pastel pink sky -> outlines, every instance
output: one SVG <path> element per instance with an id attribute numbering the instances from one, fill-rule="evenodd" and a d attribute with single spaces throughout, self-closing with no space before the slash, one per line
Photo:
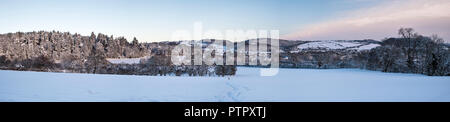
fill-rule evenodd
<path id="1" fill-rule="evenodd" d="M 285 35 L 281 35 L 281 38 L 286 39 L 309 40 L 319 40 L 362 39 L 373 39 L 380 40 L 387 37 L 397 37 L 397 30 L 402 27 L 410 27 L 415 29 L 419 34 L 427 35 L 436 34 L 443 38 L 446 42 L 450 42 L 450 0 L 393 0 L 368 8 L 366 8 L 345 13 L 334 19 L 315 23 L 300 28 L 296 31 Z"/>

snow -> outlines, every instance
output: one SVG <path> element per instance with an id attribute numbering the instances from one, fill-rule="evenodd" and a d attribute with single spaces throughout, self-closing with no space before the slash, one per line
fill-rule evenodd
<path id="1" fill-rule="evenodd" d="M 381 45 L 377 44 L 367 44 L 369 45 L 365 45 L 355 48 L 350 48 L 358 51 L 366 50 L 369 50 L 373 48 L 375 48 Z"/>
<path id="2" fill-rule="evenodd" d="M 297 53 L 302 50 L 315 49 L 323 49 L 332 50 L 345 49 L 361 51 L 364 50 L 369 50 L 378 46 L 381 46 L 378 44 L 374 44 L 361 42 L 345 40 L 329 40 L 325 41 L 314 41 L 299 45 L 297 47 L 298 50 L 291 51 L 291 53 Z"/>
<path id="3" fill-rule="evenodd" d="M 116 58 L 118 59 L 112 58 L 107 58 L 106 60 L 110 62 L 110 63 L 117 64 L 139 64 L 141 59 L 146 59 L 144 58 Z"/>
<path id="4" fill-rule="evenodd" d="M 356 42 L 338 41 L 318 41 L 314 42 L 311 42 L 299 45 L 298 44 L 298 49 L 329 49 L 333 50 L 340 49 L 344 49 L 346 48 L 360 46 L 361 44 Z"/>
<path id="5" fill-rule="evenodd" d="M 404 101 L 408 102 L 417 101 L 450 101 L 450 77 L 446 76 L 439 77 L 435 76 L 434 77 L 415 74 L 386 73 L 356 69 L 329 69 L 325 70 L 313 69 L 280 69 L 279 74 L 272 77 L 265 77 L 259 76 L 259 68 L 238 67 L 237 75 L 229 77 L 220 77 L 158 76 L 109 75 L 90 74 L 58 73 L 0 70 L 0 101 L 120 101 L 185 101 L 189 102 L 204 101 L 279 101 L 283 102 L 296 101 Z"/>

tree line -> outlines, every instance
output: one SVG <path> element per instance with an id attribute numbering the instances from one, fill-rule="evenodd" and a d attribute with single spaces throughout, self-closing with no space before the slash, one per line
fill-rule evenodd
<path id="1" fill-rule="evenodd" d="M 191 76 L 217 76 L 234 75 L 236 71 L 236 66 L 208 66 L 204 65 L 196 66 L 177 66 L 171 64 L 170 57 L 170 47 L 174 46 L 173 44 L 159 43 L 139 43 L 135 37 L 131 43 L 122 37 L 116 38 L 102 34 L 87 36 L 82 36 L 78 34 L 71 34 L 67 32 L 64 33 L 55 31 L 51 32 L 40 31 L 38 32 L 21 32 L 4 34 L 0 34 L 0 69 L 34 71 L 59 72 L 87 73 L 104 74 L 148 75 L 174 75 L 179 76 L 185 74 Z M 106 58 L 140 58 L 138 57 L 151 56 L 151 58 L 143 60 L 138 64 L 113 64 L 107 61 Z"/>
<path id="2" fill-rule="evenodd" d="M 416 73 L 429 75 L 432 76 L 450 76 L 450 63 L 449 65 L 450 57 L 450 53 L 449 46 L 445 44 L 443 39 L 438 37 L 437 35 L 433 35 L 430 37 L 424 36 L 417 33 L 411 28 L 401 28 L 398 32 L 401 38 L 389 38 L 382 41 L 382 46 L 380 46 L 371 50 L 367 51 L 360 52 L 355 59 L 359 63 L 361 68 L 372 70 L 376 70 L 386 72 Z"/>
<path id="3" fill-rule="evenodd" d="M 186 65 L 176 66 L 171 63 L 170 55 L 171 49 L 178 44 L 176 42 L 169 42 L 139 43 L 136 38 L 130 43 L 121 37 L 117 38 L 110 37 L 102 34 L 87 36 L 81 36 L 77 34 L 54 32 L 35 32 L 25 33 L 20 32 L 16 33 L 0 34 L 0 69 L 62 72 L 93 73 L 102 74 L 154 75 L 171 75 L 208 76 L 215 75 L 222 76 L 235 74 L 237 69 L 235 65 L 216 66 L 196 65 Z M 417 33 L 411 28 L 401 28 L 398 32 L 400 37 L 394 38 L 387 38 L 377 42 L 370 42 L 382 45 L 372 49 L 363 51 L 335 50 L 326 50 L 300 51 L 296 53 L 290 53 L 286 50 L 280 54 L 280 67 L 285 68 L 311 68 L 318 69 L 341 68 L 357 68 L 387 72 L 414 73 L 423 74 L 433 76 L 450 76 L 450 54 L 449 45 L 436 35 L 429 36 L 424 36 Z M 141 60 L 139 64 L 113 64 L 107 61 L 106 58 L 115 58 L 120 57 L 124 58 L 137 57 L 142 57 L 148 55 L 152 56 L 148 59 Z M 281 43 L 282 49 L 288 49 L 302 43 L 294 41 L 284 41 L 289 43 Z"/>

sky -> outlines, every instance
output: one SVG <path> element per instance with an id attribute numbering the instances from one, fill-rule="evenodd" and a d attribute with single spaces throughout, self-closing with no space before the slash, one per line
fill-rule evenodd
<path id="1" fill-rule="evenodd" d="M 38 31 L 42 30 L 49 31 L 55 30 L 65 32 L 78 33 L 89 36 L 91 32 L 112 35 L 116 37 L 123 36 L 129 39 L 136 37 L 140 42 L 170 41 L 174 32 L 181 30 L 193 31 L 195 23 L 201 23 L 203 30 L 218 30 L 222 32 L 229 30 L 279 30 L 281 39 L 308 40 L 368 39 L 380 40 L 387 37 L 397 37 L 397 30 L 401 27 L 412 27 L 418 32 L 425 35 L 437 34 L 446 40 L 450 40 L 450 0 L 38 0 L 0 0 L 0 33 Z"/>

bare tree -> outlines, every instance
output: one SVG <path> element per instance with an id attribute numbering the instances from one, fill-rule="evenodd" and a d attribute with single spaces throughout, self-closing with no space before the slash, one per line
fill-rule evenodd
<path id="1" fill-rule="evenodd" d="M 410 71 L 415 72 L 417 71 L 414 71 L 415 67 L 414 61 L 416 53 L 415 53 L 416 51 L 417 41 L 415 41 L 415 36 L 416 38 L 418 34 L 414 32 L 414 29 L 410 28 L 400 28 L 398 32 L 398 33 L 402 38 L 403 39 L 407 42 L 407 47 L 404 49 L 406 53 L 407 57 L 407 65 Z"/>

